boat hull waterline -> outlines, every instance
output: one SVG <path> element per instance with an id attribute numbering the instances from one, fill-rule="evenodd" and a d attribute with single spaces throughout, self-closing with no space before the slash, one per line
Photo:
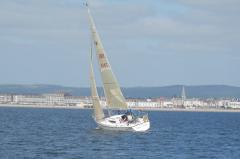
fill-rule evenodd
<path id="1" fill-rule="evenodd" d="M 144 120 L 144 118 L 141 118 L 139 117 L 132 122 L 124 121 L 122 121 L 121 117 L 124 115 L 113 115 L 115 116 L 108 117 L 96 122 L 99 127 L 100 128 L 106 130 L 124 131 L 130 131 L 143 132 L 147 131 L 150 127 L 150 122 L 148 120 Z"/>

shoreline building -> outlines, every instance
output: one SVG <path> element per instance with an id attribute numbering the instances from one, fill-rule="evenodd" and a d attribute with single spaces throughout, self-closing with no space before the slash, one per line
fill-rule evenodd
<path id="1" fill-rule="evenodd" d="M 13 100 L 13 95 L 9 94 L 0 94 L 0 103 L 4 104 L 5 103 L 11 103 Z"/>
<path id="2" fill-rule="evenodd" d="M 185 107 L 186 95 L 185 88 L 183 84 L 182 89 L 181 95 L 182 103 L 182 107 Z"/>
<path id="3" fill-rule="evenodd" d="M 70 95 L 65 93 L 47 93 L 49 94 L 33 95 L 25 95 L 5 94 L 0 94 L 0 103 L 3 104 L 23 105 L 30 105 L 49 106 L 72 106 L 85 107 L 89 107 L 90 104 L 91 106 L 91 100 L 89 97 L 73 96 Z"/>

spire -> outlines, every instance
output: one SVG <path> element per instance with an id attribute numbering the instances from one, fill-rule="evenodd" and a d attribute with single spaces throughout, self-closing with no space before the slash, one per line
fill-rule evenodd
<path id="1" fill-rule="evenodd" d="M 181 97 L 183 101 L 187 99 L 186 98 L 185 87 L 183 85 L 182 88 Z"/>

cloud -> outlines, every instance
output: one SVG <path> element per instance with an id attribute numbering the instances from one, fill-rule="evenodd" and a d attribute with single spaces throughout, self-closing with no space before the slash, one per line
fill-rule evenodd
<path id="1" fill-rule="evenodd" d="M 108 36 L 111 38 L 117 37 L 122 39 L 137 39 L 143 43 L 146 39 L 150 39 L 153 42 L 159 41 L 159 46 L 158 50 L 160 50 L 164 47 L 171 47 L 171 51 L 186 53 L 192 52 L 216 54 L 237 54 L 236 50 L 240 48 L 236 42 L 240 40 L 240 36 L 238 30 L 240 23 L 237 19 L 240 11 L 231 9 L 236 7 L 238 2 L 233 0 L 231 1 L 199 1 L 181 0 L 183 1 L 173 3 L 159 2 L 158 5 L 166 5 L 166 7 L 173 7 L 173 9 L 169 9 L 165 12 L 158 13 L 159 7 L 153 7 L 149 5 L 138 3 L 134 6 L 136 10 L 126 9 L 124 5 L 120 6 L 114 6 L 109 11 L 101 5 L 101 11 L 97 18 L 100 25 L 104 26 L 101 33 Z M 100 17 L 105 17 L 105 22 L 101 22 L 102 18 Z M 140 16 L 134 13 L 139 10 Z M 118 18 L 121 16 L 120 24 L 118 22 Z M 179 7 L 183 11 L 178 11 Z M 109 13 L 114 12 L 116 15 Z M 232 12 L 226 12 L 230 10 Z M 177 48 L 174 51 L 173 48 Z M 174 11 L 174 9 L 178 10 Z"/>
<path id="2" fill-rule="evenodd" d="M 236 41 L 239 41 L 239 37 L 236 33 L 239 27 L 240 23 L 230 13 L 226 13 L 222 8 L 224 6 L 229 9 L 233 8 L 238 2 L 234 0 L 228 1 L 224 0 L 218 1 L 200 1 L 182 0 L 178 2 L 155 1 L 149 4 L 156 4 L 156 6 L 146 4 L 145 0 L 138 3 L 130 3 L 127 1 L 118 2 L 98 1 L 91 0 L 91 5 L 93 12 L 99 31 L 102 36 L 103 40 L 109 41 L 111 39 L 115 39 L 118 44 L 110 44 L 114 46 L 124 43 L 130 47 L 132 46 L 120 41 L 131 41 L 138 40 L 138 43 L 145 43 L 146 39 L 151 42 L 160 44 L 158 49 L 168 48 L 172 51 L 176 48 L 175 52 L 182 50 L 181 53 L 186 52 L 225 53 L 227 49 L 238 47 Z M 1 16 L 1 37 L 2 41 L 11 39 L 17 43 L 20 36 L 27 42 L 31 43 L 39 41 L 47 43 L 73 43 L 81 39 L 81 34 L 85 39 L 88 34 L 88 29 L 85 9 L 82 5 L 83 2 L 71 1 L 42 1 L 37 0 L 26 3 L 15 1 L 5 1 L 0 13 L 7 16 Z"/>
<path id="3" fill-rule="evenodd" d="M 237 0 L 210 0 L 212 1 L 206 0 L 197 1 L 191 0 L 179 0 L 178 2 L 188 5 L 197 6 L 197 7 L 202 6 L 211 8 L 215 8 L 219 10 L 224 8 L 228 9 L 237 8 L 237 5 L 240 4 L 240 2 Z"/>
<path id="4" fill-rule="evenodd" d="M 5 1 L 7 2 L 2 2 L 0 12 L 1 15 L 5 15 L 0 17 L 0 31 L 1 35 L 7 36 L 8 35 L 12 37 L 14 35 L 17 37 L 27 37 L 33 41 L 44 38 L 44 36 L 46 41 L 48 37 L 52 37 L 59 38 L 62 34 L 63 38 L 68 34 L 72 34 L 72 32 L 79 33 L 81 25 L 80 22 L 83 17 L 83 9 L 79 8 L 67 7 L 57 6 L 57 1 L 54 5 L 45 1 L 32 1 L 28 3 L 21 3 L 17 1 Z"/>
<path id="5" fill-rule="evenodd" d="M 190 0 L 171 1 L 161 0 L 134 0 L 130 1 L 126 0 L 119 1 L 103 0 L 91 0 L 90 4 L 96 24 L 114 69 L 125 86 L 128 85 L 147 85 L 151 83 L 154 85 L 163 84 L 173 84 L 180 83 L 175 75 L 179 76 L 184 74 L 186 78 L 186 82 L 199 81 L 208 81 L 202 78 L 206 75 L 213 76 L 211 73 L 215 70 L 216 74 L 212 79 L 220 80 L 223 75 L 226 81 L 234 81 L 226 78 L 228 77 L 227 69 L 231 69 L 232 73 L 237 72 L 238 62 L 240 57 L 239 53 L 240 47 L 238 43 L 240 40 L 239 2 L 235 0 L 200 0 L 196 1 Z M 8 72 L 0 71 L 0 75 L 9 72 L 13 72 L 12 74 L 26 70 L 17 78 L 7 75 L 0 80 L 5 81 L 13 81 L 17 79 L 24 81 L 40 81 L 40 83 L 56 83 L 70 85 L 88 85 L 88 59 L 89 37 L 89 29 L 86 11 L 83 5 L 84 1 L 74 0 L 34 0 L 30 1 L 20 0 L 1 0 L 0 5 L 0 53 L 2 57 L 0 64 L 1 67 L 8 66 Z M 208 62 L 204 68 L 211 68 L 211 71 L 202 73 L 202 67 L 194 64 L 201 64 L 198 59 L 204 60 L 208 58 Z M 216 67 L 223 68 L 222 63 L 227 64 L 224 72 L 219 71 Z M 14 58 L 14 66 L 7 60 L 2 60 Z M 161 77 L 155 74 L 157 72 L 168 76 Z M 147 77 L 156 76 L 153 82 Z M 184 72 L 193 72 L 194 77 Z M 133 83 L 129 82 L 131 78 L 136 78 Z M 194 74 L 197 69 L 200 75 Z M 240 81 L 238 76 L 233 79 Z M 170 68 L 163 70 L 167 65 Z M 62 72 L 66 74 L 62 78 Z M 80 79 L 76 70 L 79 71 Z M 213 69 L 211 65 L 216 65 Z M 145 78 L 143 72 L 147 74 Z M 27 71 L 32 73 L 30 76 Z M 184 60 L 188 61 L 187 65 Z M 70 80 L 72 84 L 68 84 Z M 30 65 L 34 66 L 29 68 Z"/>

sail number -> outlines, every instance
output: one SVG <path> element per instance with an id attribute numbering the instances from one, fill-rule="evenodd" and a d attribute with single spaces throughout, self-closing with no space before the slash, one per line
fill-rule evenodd
<path id="1" fill-rule="evenodd" d="M 106 60 L 102 61 L 104 63 L 101 63 L 101 67 L 102 69 L 109 68 L 109 64 L 106 62 L 104 61 Z M 97 56 L 99 56 L 99 59 L 104 59 L 105 57 L 104 53 L 101 53 Z"/>
<path id="2" fill-rule="evenodd" d="M 108 66 L 108 63 L 102 63 L 101 66 L 101 68 L 108 68 L 109 64 Z"/>
<path id="3" fill-rule="evenodd" d="M 99 54 L 99 59 L 101 59 L 105 58 L 104 54 Z"/>

